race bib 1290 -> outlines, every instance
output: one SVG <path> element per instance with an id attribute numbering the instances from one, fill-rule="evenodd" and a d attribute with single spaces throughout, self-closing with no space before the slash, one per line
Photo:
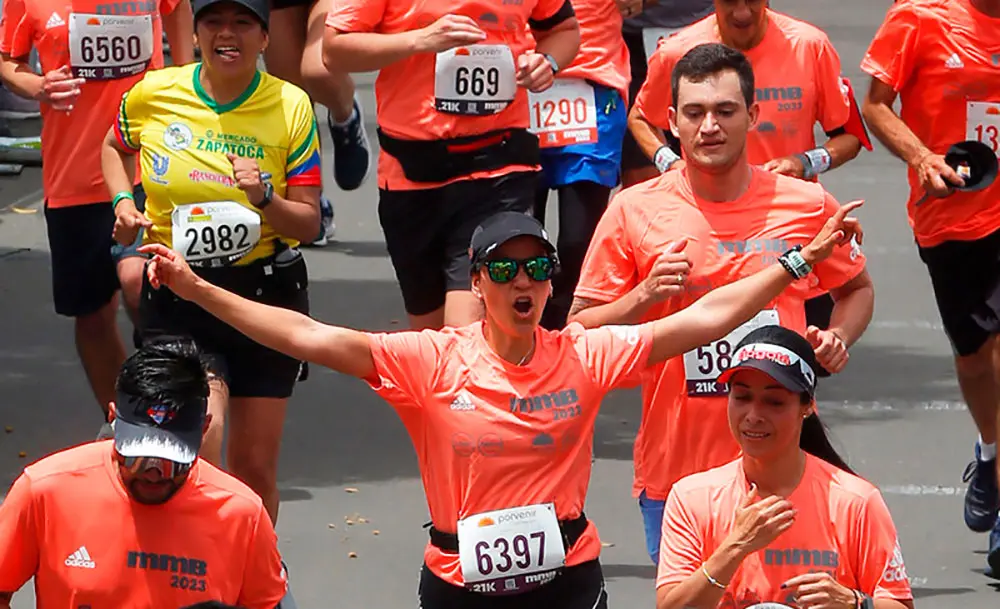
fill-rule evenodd
<path id="1" fill-rule="evenodd" d="M 172 213 L 172 248 L 183 256 L 187 261 L 195 263 L 208 263 L 212 266 L 224 266 L 234 263 L 251 251 L 259 243 L 261 232 L 261 219 L 258 213 L 236 202 L 224 201 L 176 206 Z"/>
<path id="2" fill-rule="evenodd" d="M 596 116 L 597 111 L 594 87 L 582 79 L 556 79 L 551 87 L 545 91 L 538 93 L 529 92 L 530 131 L 538 136 L 540 148 L 562 147 L 571 144 L 592 143 L 598 140 Z"/>
<path id="3" fill-rule="evenodd" d="M 437 54 L 435 66 L 435 107 L 438 112 L 450 114 L 482 116 L 500 113 L 514 100 L 517 90 L 514 59 L 510 48 L 505 45 L 474 45 L 444 51 Z"/>
<path id="4" fill-rule="evenodd" d="M 490 595 L 517 594 L 551 581 L 565 564 L 565 549 L 554 505 L 550 503 L 498 510 L 477 514 L 459 521 L 457 530 L 461 566 L 466 587 L 475 592 Z"/>
<path id="5" fill-rule="evenodd" d="M 779 324 L 779 316 L 776 310 L 763 310 L 752 319 L 739 327 L 723 338 L 684 354 L 684 364 L 688 396 L 697 397 L 710 397 L 727 395 L 727 385 L 716 383 L 718 376 L 730 366 L 737 344 L 752 331 L 763 326 Z"/>
<path id="6" fill-rule="evenodd" d="M 154 51 L 153 20 L 152 15 L 130 16 L 120 16 L 71 13 L 69 24 L 70 63 L 74 76 L 92 80 L 110 80 L 123 78 L 143 73 L 149 67 Z"/>

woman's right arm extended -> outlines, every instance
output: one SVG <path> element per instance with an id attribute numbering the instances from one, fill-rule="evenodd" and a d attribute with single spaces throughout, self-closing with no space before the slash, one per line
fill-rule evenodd
<path id="1" fill-rule="evenodd" d="M 321 323 L 297 312 L 251 301 L 213 285 L 195 275 L 180 254 L 161 245 L 152 244 L 141 247 L 139 251 L 154 255 L 149 264 L 148 275 L 153 288 L 167 287 L 179 297 L 197 304 L 211 314 L 260 344 L 294 358 L 310 362 L 359 378 L 371 378 L 376 372 L 368 337 L 362 332 Z"/>
<path id="2" fill-rule="evenodd" d="M 445 15 L 427 27 L 398 33 L 343 32 L 328 24 L 325 30 L 323 44 L 323 61 L 328 70 L 340 72 L 358 72 L 375 71 L 419 53 L 435 53 L 460 46 L 481 42 L 486 36 L 473 19 L 463 15 Z"/>

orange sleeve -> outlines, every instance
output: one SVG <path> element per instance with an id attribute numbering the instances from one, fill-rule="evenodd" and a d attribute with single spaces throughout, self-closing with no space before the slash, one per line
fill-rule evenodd
<path id="1" fill-rule="evenodd" d="M 382 22 L 386 5 L 386 0 L 334 0 L 332 9 L 327 13 L 326 26 L 342 32 L 373 32 Z"/>
<path id="2" fill-rule="evenodd" d="M 16 59 L 28 57 L 33 45 L 33 29 L 26 13 L 25 0 L 3 0 L 2 16 L 0 20 L 0 52 L 11 56 Z"/>
<path id="3" fill-rule="evenodd" d="M 676 62 L 671 51 L 666 50 L 666 38 L 651 56 L 648 63 L 648 74 L 637 95 L 634 105 L 637 113 L 648 122 L 666 131 L 670 130 L 668 110 L 672 103 L 672 89 L 671 78 L 673 68 Z"/>
<path id="4" fill-rule="evenodd" d="M 815 273 L 819 281 L 819 287 L 826 292 L 840 287 L 856 277 L 866 268 L 866 258 L 859 245 L 854 240 L 849 244 L 835 247 L 833 254 L 826 260 L 816 265 Z M 824 208 L 822 216 L 823 221 L 835 214 L 841 206 L 829 192 L 824 192 Z"/>
<path id="5" fill-rule="evenodd" d="M 287 583 L 277 546 L 277 536 L 267 513 L 261 504 L 258 512 L 252 538 L 249 543 L 246 566 L 244 570 L 242 584 L 237 604 L 248 609 L 275 609 L 285 594 Z"/>
<path id="6" fill-rule="evenodd" d="M 862 60 L 861 67 L 864 72 L 892 87 L 897 92 L 904 88 L 912 77 L 917 60 L 916 46 L 919 33 L 919 18 L 910 3 L 902 2 L 891 7 Z"/>
<path id="7" fill-rule="evenodd" d="M 680 497 L 675 486 L 670 492 L 665 503 L 661 534 L 661 541 L 656 581 L 656 588 L 681 583 L 697 570 L 707 558 L 704 554 L 704 540 L 696 519 L 692 513 L 692 507 Z"/>
<path id="8" fill-rule="evenodd" d="M 595 384 L 604 391 L 609 391 L 620 386 L 632 383 L 646 370 L 653 341 L 652 322 L 639 325 L 607 326 L 586 330 L 586 361 Z"/>
<path id="9" fill-rule="evenodd" d="M 442 336 L 439 331 L 425 330 L 420 332 L 408 331 L 385 333 L 373 333 L 368 335 L 371 353 L 375 364 L 375 376 L 366 380 L 378 394 L 395 407 L 421 407 L 438 371 L 443 347 L 436 338 Z"/>
<path id="10" fill-rule="evenodd" d="M 36 573 L 39 561 L 38 534 L 36 527 L 33 496 L 30 481 L 23 473 L 14 483 L 0 506 L 0 592 L 16 592 Z"/>
<path id="11" fill-rule="evenodd" d="M 542 22 L 554 17 L 562 11 L 565 4 L 569 4 L 572 9 L 572 5 L 569 0 L 537 0 L 530 16 L 531 21 Z M 572 11 L 567 14 L 572 16 Z"/>
<path id="12" fill-rule="evenodd" d="M 613 199 L 599 221 L 588 247 L 574 294 L 577 297 L 595 300 L 605 303 L 615 301 L 629 293 L 638 283 L 638 270 L 627 228 L 623 195 L 619 193 Z"/>
<path id="13" fill-rule="evenodd" d="M 163 16 L 172 14 L 177 7 L 183 2 L 188 2 L 191 0 L 159 0 L 159 11 L 162 17 Z"/>
<path id="14" fill-rule="evenodd" d="M 850 117 L 850 105 L 841 85 L 841 62 L 838 54 L 829 39 L 824 36 L 819 44 L 816 67 L 816 82 L 820 90 L 817 99 L 817 118 L 824 130 L 828 132 L 844 126 Z"/>
<path id="15" fill-rule="evenodd" d="M 909 600 L 913 598 L 906 569 L 897 534 L 892 518 L 880 492 L 876 489 L 867 498 L 858 519 L 857 535 L 853 541 L 856 545 L 857 565 L 856 577 L 861 591 L 875 598 Z"/>

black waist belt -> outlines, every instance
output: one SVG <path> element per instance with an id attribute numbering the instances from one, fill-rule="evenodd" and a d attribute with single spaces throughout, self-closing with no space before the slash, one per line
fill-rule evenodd
<path id="1" fill-rule="evenodd" d="M 472 136 L 435 140 L 411 140 L 395 138 L 378 129 L 377 132 L 381 148 L 399 162 L 406 178 L 411 181 L 421 183 L 443 182 L 482 171 L 490 171 L 513 165 L 537 165 L 540 161 L 538 137 L 524 129 L 510 128 Z"/>
<path id="2" fill-rule="evenodd" d="M 583 512 L 579 517 L 571 520 L 565 520 L 559 521 L 559 525 L 562 535 L 565 550 L 568 551 L 579 539 L 587 528 L 588 520 Z M 431 526 L 429 530 L 431 544 L 446 552 L 457 553 L 459 550 L 459 541 L 457 535 L 453 533 L 445 533 Z"/>

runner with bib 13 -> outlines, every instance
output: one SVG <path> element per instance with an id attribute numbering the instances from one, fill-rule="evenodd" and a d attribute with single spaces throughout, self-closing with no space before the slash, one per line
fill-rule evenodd
<path id="1" fill-rule="evenodd" d="M 353 72 L 379 71 L 376 86 L 378 133 L 381 149 L 378 168 L 380 222 L 412 329 L 468 324 L 481 318 L 482 310 L 471 291 L 467 247 L 476 224 L 499 211 L 530 211 L 534 201 L 540 160 L 538 138 L 529 131 L 528 92 L 541 92 L 552 86 L 555 73 L 570 64 L 579 49 L 579 29 L 571 0 L 421 0 L 339 0 L 328 16 L 323 58 L 329 69 Z"/>
<path id="2" fill-rule="evenodd" d="M 681 313 L 642 325 L 585 329 L 575 323 L 556 333 L 538 326 L 558 263 L 545 230 L 534 218 L 519 212 L 503 212 L 476 226 L 469 250 L 472 290 L 485 307 L 485 320 L 460 328 L 389 333 L 367 333 L 320 323 L 305 315 L 241 298 L 194 275 L 181 255 L 157 243 L 141 249 L 155 255 L 149 267 L 150 282 L 192 301 L 246 335 L 276 350 L 365 380 L 398 412 L 415 445 L 433 526 L 420 579 L 419 602 L 424 609 L 602 609 L 608 605 L 599 558 L 601 547 L 595 525 L 582 513 L 591 471 L 594 426 L 602 399 L 614 387 L 634 383 L 647 367 L 724 336 L 746 321 L 793 282 L 793 276 L 778 262 L 743 280 L 715 290 Z M 861 230 L 856 220 L 845 216 L 854 207 L 844 206 L 798 254 L 811 265 L 823 261 Z"/>
<path id="3" fill-rule="evenodd" d="M 257 70 L 256 59 L 268 42 L 268 0 L 194 0 L 196 42 L 202 49 L 202 63 L 150 73 L 123 97 L 117 121 L 104 140 L 104 177 L 115 194 L 115 239 L 125 243 L 134 238 L 138 225 L 147 224 L 145 243 L 168 244 L 184 256 L 203 278 L 253 299 L 307 313 L 308 309 L 306 264 L 296 246 L 314 237 L 319 220 L 320 171 L 319 138 L 311 101 L 301 89 Z M 300 362 L 264 348 L 165 290 L 153 290 L 146 282 L 143 286 L 139 315 L 143 341 L 163 336 L 191 336 L 213 360 L 213 370 L 222 383 L 214 383 L 209 408 L 212 418 L 201 453 L 210 463 L 221 465 L 224 424 L 229 405 L 229 440 L 226 462 L 231 472 L 260 495 L 273 521 L 278 511 L 277 464 L 286 405 L 300 372 Z M 144 216 L 130 200 L 133 156 L 140 155 L 143 183 L 149 196 Z"/>

